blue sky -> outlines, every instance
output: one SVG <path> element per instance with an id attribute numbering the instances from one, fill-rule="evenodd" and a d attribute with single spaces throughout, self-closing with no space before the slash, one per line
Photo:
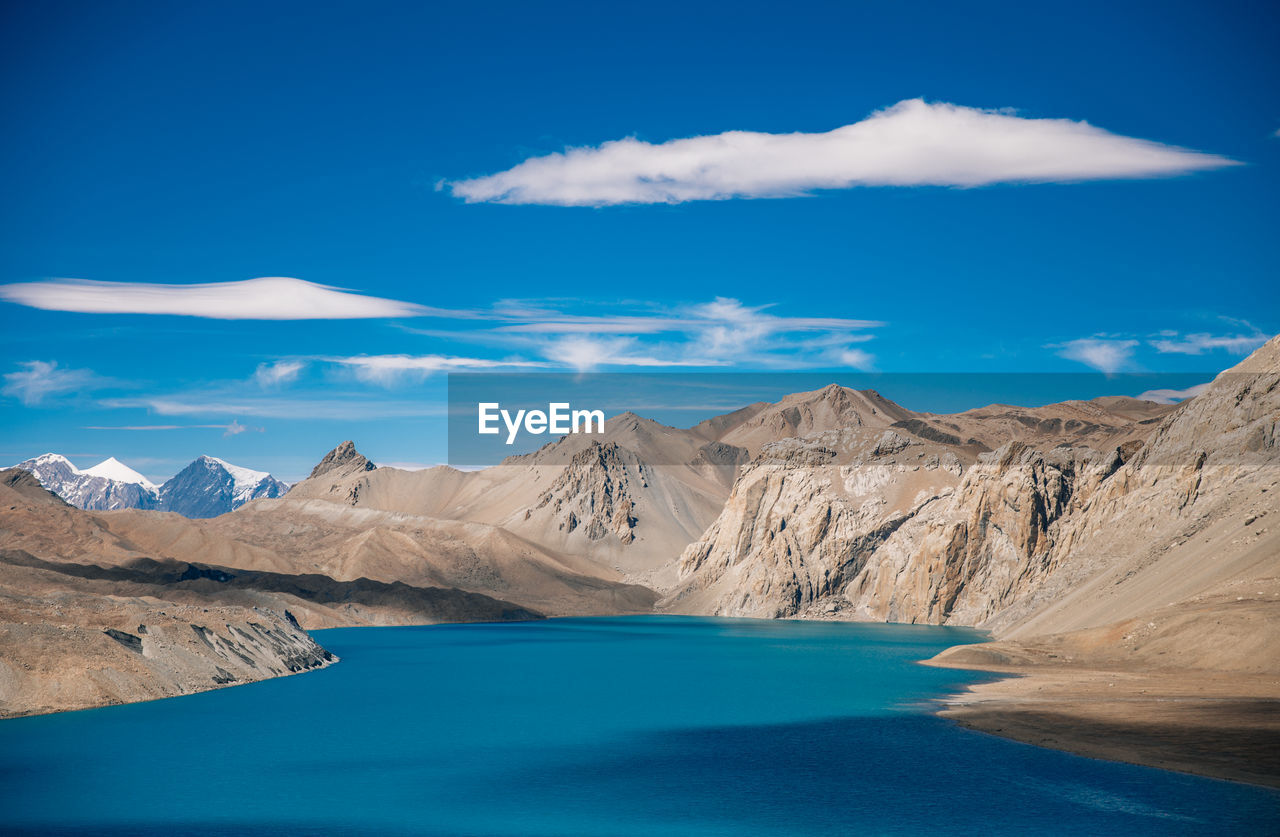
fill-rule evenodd
<path id="1" fill-rule="evenodd" d="M 1277 188 L 1280 184 L 1280 27 L 1274 4 L 917 4 L 608 4 L 8 4 L 0 31 L 0 111 L 4 118 L 0 231 L 3 463 L 54 450 L 85 466 L 112 454 L 157 479 L 204 452 L 294 479 L 344 437 L 381 462 L 442 462 L 444 376 L 447 369 L 820 371 L 837 381 L 860 372 L 1217 372 L 1280 328 Z M 240 284 L 259 277 L 291 277 L 298 282 Z"/>

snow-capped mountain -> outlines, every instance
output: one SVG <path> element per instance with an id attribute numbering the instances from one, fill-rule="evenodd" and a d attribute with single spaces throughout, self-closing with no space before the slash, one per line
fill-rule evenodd
<path id="1" fill-rule="evenodd" d="M 113 456 L 96 465 L 81 472 L 85 474 L 125 483 L 141 485 L 145 488 L 154 490 L 158 487 L 136 471 L 122 463 Z"/>
<path id="2" fill-rule="evenodd" d="M 42 485 L 70 504 L 86 510 L 108 510 L 130 508 L 155 509 L 158 502 L 157 488 L 138 473 L 112 458 L 84 471 L 79 470 L 63 456 L 50 453 L 21 462 L 16 466 L 33 474 Z"/>
<path id="3" fill-rule="evenodd" d="M 201 456 L 160 487 L 160 508 L 194 518 L 213 517 L 235 509 L 252 499 L 280 497 L 288 490 L 288 486 L 267 473 L 236 466 L 214 457 Z"/>
<path id="4" fill-rule="evenodd" d="M 252 499 L 283 496 L 289 486 L 267 473 L 236 466 L 214 457 L 201 456 L 159 487 L 113 457 L 87 469 L 79 470 L 65 457 L 55 454 L 46 454 L 23 462 L 15 466 L 31 472 L 43 486 L 74 506 L 88 510 L 108 510 L 134 508 L 171 511 L 193 518 L 213 517 L 234 510 Z"/>

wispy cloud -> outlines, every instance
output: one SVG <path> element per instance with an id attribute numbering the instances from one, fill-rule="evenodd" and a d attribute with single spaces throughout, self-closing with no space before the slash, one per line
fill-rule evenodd
<path id="1" fill-rule="evenodd" d="M 253 416 L 261 418 L 327 420 L 365 420 L 381 418 L 444 416 L 447 410 L 443 404 L 414 400 L 401 401 L 369 398 L 367 393 L 355 393 L 342 397 L 314 398 L 277 396 L 256 398 L 224 394 L 195 392 L 151 397 L 116 398 L 99 400 L 98 405 L 106 409 L 143 409 L 160 416 Z M 219 425 L 225 429 L 230 425 Z"/>
<path id="2" fill-rule="evenodd" d="M 507 345 L 543 357 L 554 364 L 582 370 L 611 366 L 632 367 L 736 367 L 801 368 L 820 366 L 850 366 L 867 369 L 874 363 L 870 353 L 852 346 L 873 339 L 869 331 L 886 325 L 879 320 L 832 317 L 787 316 L 771 313 L 768 305 L 750 306 L 731 298 L 719 297 L 708 302 L 679 306 L 673 310 L 646 314 L 568 315 L 546 310 L 535 311 L 516 308 L 527 321 L 500 326 L 488 333 L 487 338 L 504 340 Z"/>
<path id="3" fill-rule="evenodd" d="M 774 315 L 767 313 L 768 306 L 749 307 L 735 299 L 719 297 L 709 302 L 684 306 L 674 312 L 654 314 L 636 314 L 599 316 L 563 313 L 555 310 L 506 307 L 495 310 L 496 316 L 515 321 L 495 328 L 498 332 L 563 334 L 578 333 L 605 334 L 609 333 L 634 335 L 697 331 L 710 325 L 729 324 L 749 319 L 774 331 L 817 331 L 870 329 L 884 326 L 883 321 L 835 317 L 802 317 Z"/>
<path id="4" fill-rule="evenodd" d="M 1115 373 L 1128 364 L 1139 341 L 1131 339 L 1121 339 L 1090 337 L 1048 346 L 1058 350 L 1058 355 L 1064 358 L 1077 361 L 1107 374 Z"/>
<path id="5" fill-rule="evenodd" d="M 1262 345 L 1268 340 L 1268 336 L 1255 331 L 1251 334 L 1215 335 L 1207 333 L 1199 333 L 1180 335 L 1176 332 L 1166 332 L 1158 339 L 1150 341 L 1151 346 L 1161 353 L 1172 353 L 1190 355 L 1201 355 L 1207 352 L 1218 350 L 1224 350 L 1231 354 L 1242 355 L 1247 354 Z"/>
<path id="6" fill-rule="evenodd" d="M 1174 404 L 1198 395 L 1208 389 L 1211 383 L 1205 382 L 1182 390 L 1172 389 L 1156 389 L 1146 391 L 1135 397 L 1141 400 L 1151 401 L 1162 404 Z"/>
<path id="7" fill-rule="evenodd" d="M 348 357 L 328 357 L 322 359 L 351 369 L 359 381 L 386 386 L 408 379 L 422 379 L 431 373 L 464 370 L 507 368 L 538 368 L 550 365 L 543 362 L 514 359 L 510 360 L 496 360 L 436 355 L 394 355 L 364 355 Z"/>
<path id="8" fill-rule="evenodd" d="M 0 394 L 16 398 L 26 406 L 40 405 L 52 397 L 100 389 L 110 384 L 110 380 L 100 377 L 89 369 L 75 369 L 60 367 L 56 361 L 35 361 L 19 362 L 19 370 L 2 375 L 5 382 L 0 389 Z"/>
<path id="9" fill-rule="evenodd" d="M 874 371 L 875 365 L 875 361 L 874 356 L 869 353 L 859 349 L 845 349 L 841 351 L 839 356 L 841 365 L 865 371 Z"/>
<path id="10" fill-rule="evenodd" d="M 775 134 L 739 131 L 653 143 L 627 138 L 533 158 L 501 173 L 439 184 L 467 202 L 593 206 L 639 203 L 676 203 L 693 200 L 798 196 L 818 190 L 870 186 L 943 186 L 970 187 L 1001 183 L 1069 182 L 1089 180 L 1169 176 L 1239 164 L 1225 157 L 1111 133 L 1081 120 L 1024 118 L 1005 110 L 986 110 L 913 99 L 877 112 L 863 120 L 825 133 Z"/>
<path id="11" fill-rule="evenodd" d="M 244 425 L 233 419 L 229 424 L 225 426 L 223 435 L 226 437 L 237 435 L 250 431 L 259 432 L 264 432 L 266 428 L 258 427 L 251 427 Z"/>
<path id="12" fill-rule="evenodd" d="M 152 433 L 163 430 L 222 430 L 224 436 L 236 436 L 252 429 L 256 433 L 265 433 L 265 427 L 248 427 L 233 419 L 230 424 L 224 425 L 87 425 L 83 430 L 124 430 L 145 431 L 145 433 Z"/>
<path id="13" fill-rule="evenodd" d="M 259 364 L 252 377 L 253 382 L 264 388 L 272 388 L 296 381 L 305 365 L 304 361 L 292 360 L 282 360 L 274 362 Z"/>
<path id="14" fill-rule="evenodd" d="M 543 354 L 558 365 L 584 371 L 604 366 L 647 367 L 712 366 L 723 365 L 721 361 L 705 358 L 682 359 L 675 357 L 658 357 L 645 351 L 634 337 L 599 337 L 583 334 L 576 334 L 556 338 L 543 343 L 540 350 Z"/>
<path id="15" fill-rule="evenodd" d="M 171 315 L 233 320 L 357 319 L 432 316 L 465 317 L 469 312 L 447 311 L 413 303 L 364 295 L 333 287 L 285 277 L 268 277 L 231 282 L 179 285 L 64 279 L 0 285 L 0 299 L 40 309 L 82 313 Z"/>

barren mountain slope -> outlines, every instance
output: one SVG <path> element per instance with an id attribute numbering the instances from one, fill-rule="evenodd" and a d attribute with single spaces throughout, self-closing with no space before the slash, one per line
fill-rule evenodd
<path id="1" fill-rule="evenodd" d="M 822 389 L 788 395 L 776 403 L 763 403 L 705 421 L 692 428 L 693 432 L 709 440 L 744 448 L 751 457 L 757 455 L 765 444 L 783 439 L 840 429 L 885 428 L 897 422 L 916 418 L 917 414 L 890 401 L 874 391 L 858 391 L 832 384 Z"/>
<path id="2" fill-rule="evenodd" d="M 447 588 L 518 601 L 519 605 L 550 615 L 647 612 L 656 598 L 648 589 L 625 583 L 618 572 L 570 553 L 558 554 L 495 526 L 375 510 L 320 500 L 279 499 L 253 501 L 234 513 L 206 520 L 192 520 L 173 513 L 133 510 L 86 513 L 58 501 L 23 471 L 13 471 L 13 477 L 51 502 L 14 503 L 0 511 L 0 547 L 24 550 L 41 558 L 115 566 L 145 556 L 286 575 L 320 574 L 340 583 L 364 579 L 417 586 Z M 439 620 L 430 613 L 389 616 L 390 622 L 430 622 Z M 363 458 L 351 451 L 358 467 L 350 470 L 364 474 Z M 381 622 L 377 615 L 363 617 L 356 622 Z M 315 479 L 330 479 L 332 471 Z"/>
<path id="3" fill-rule="evenodd" d="M 0 716 L 37 713 L 172 695 L 279 675 L 327 664 L 332 658 L 287 617 L 279 601 L 229 602 L 196 596 L 182 603 L 158 597 L 152 588 L 144 598 L 118 594 L 111 587 L 66 574 L 23 551 L 11 549 L 14 539 L 54 553 L 59 539 L 81 544 L 121 561 L 130 558 L 129 546 L 103 530 L 87 513 L 71 507 L 42 488 L 24 471 L 0 471 L 0 635 Z M 259 610 L 256 605 L 276 605 Z"/>
<path id="4" fill-rule="evenodd" d="M 414 472 L 385 468 L 333 478 L 328 473 L 297 484 L 286 499 L 316 498 L 362 508 L 497 526 L 581 568 L 585 559 L 606 577 L 663 589 L 674 582 L 674 557 L 712 522 L 721 509 L 742 454 L 722 447 L 688 431 L 673 428 L 627 413 L 609 419 L 601 436 L 567 436 L 529 455 L 509 458 L 501 465 L 467 473 L 443 466 Z"/>
<path id="5" fill-rule="evenodd" d="M 236 600 L 187 594 L 171 597 L 169 591 L 151 587 L 133 595 L 110 592 L 110 586 L 69 576 L 53 568 L 23 565 L 24 553 L 0 553 L 0 717 L 40 713 L 171 696 L 284 675 L 329 664 L 334 658 L 278 609 L 256 605 L 247 596 Z"/>
<path id="6" fill-rule="evenodd" d="M 557 555 L 493 526 L 346 506 L 322 500 L 295 500 L 287 498 L 256 501 L 229 515 L 202 521 L 163 519 L 150 513 L 120 512 L 100 515 L 101 525 L 153 556 L 205 562 L 234 568 L 290 574 L 319 573 L 339 581 L 371 580 L 425 587 L 453 588 L 509 600 L 549 615 L 571 615 L 647 611 L 655 597 L 647 590 L 622 583 L 618 576 L 588 561 Z"/>

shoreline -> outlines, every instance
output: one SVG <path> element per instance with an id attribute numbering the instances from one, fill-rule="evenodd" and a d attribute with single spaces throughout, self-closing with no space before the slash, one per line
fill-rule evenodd
<path id="1" fill-rule="evenodd" d="M 921 663 L 935 667 L 985 672 L 997 678 L 972 685 L 943 699 L 934 714 L 970 730 L 1083 756 L 1280 790 L 1280 705 L 1274 676 L 1229 676 L 1213 671 L 1151 671 L 1104 669 L 1058 663 L 1003 661 L 991 645 L 957 646 Z"/>

